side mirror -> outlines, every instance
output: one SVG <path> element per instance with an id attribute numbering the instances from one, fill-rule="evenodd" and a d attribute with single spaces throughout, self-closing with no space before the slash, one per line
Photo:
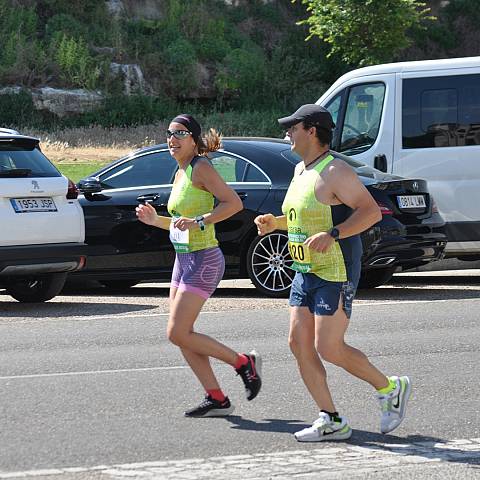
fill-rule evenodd
<path id="1" fill-rule="evenodd" d="M 80 192 L 84 193 L 82 194 L 87 194 L 98 193 L 102 191 L 102 187 L 100 182 L 98 178 L 94 177 L 88 177 L 84 179 L 83 179 L 78 182 L 77 186 Z"/>

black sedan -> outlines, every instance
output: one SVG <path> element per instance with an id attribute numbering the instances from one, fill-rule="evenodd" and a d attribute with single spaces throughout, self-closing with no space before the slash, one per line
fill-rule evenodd
<path id="1" fill-rule="evenodd" d="M 134 210 L 139 202 L 150 201 L 161 215 L 168 215 L 166 207 L 177 165 L 164 144 L 135 151 L 79 182 L 80 201 L 85 213 L 88 259 L 86 268 L 72 276 L 85 279 L 97 280 L 108 287 L 117 289 L 130 287 L 141 281 L 169 280 L 174 259 L 174 251 L 169 241 L 168 232 L 138 222 Z M 217 236 L 226 259 L 225 278 L 250 278 L 257 289 L 269 296 L 281 296 L 288 292 L 294 273 L 289 267 L 292 262 L 288 252 L 286 232 L 278 231 L 259 238 L 253 220 L 258 214 L 269 212 L 280 216 L 282 203 L 296 164 L 300 158 L 291 152 L 288 140 L 253 138 L 228 138 L 223 140 L 223 149 L 211 154 L 211 162 L 224 179 L 235 189 L 243 202 L 245 208 L 233 217 L 216 225 Z M 443 222 L 423 180 L 403 178 L 386 174 L 362 164 L 346 156 L 334 153 L 353 167 L 381 208 L 384 218 L 362 235 L 364 249 L 361 287 L 375 287 L 387 282 L 396 270 L 413 268 L 441 258 L 446 244 Z"/>

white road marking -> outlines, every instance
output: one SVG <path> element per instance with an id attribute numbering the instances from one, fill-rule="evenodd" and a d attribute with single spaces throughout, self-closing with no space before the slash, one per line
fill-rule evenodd
<path id="1" fill-rule="evenodd" d="M 74 376 L 79 375 L 102 374 L 120 373 L 139 372 L 143 372 L 165 370 L 169 370 L 188 369 L 191 367 L 185 365 L 185 366 L 154 367 L 122 369 L 100 370 L 85 371 L 63 372 L 58 372 L 39 374 L 14 375 L 10 376 L 0 376 L 0 380 L 29 379 L 51 377 Z"/>
<path id="2" fill-rule="evenodd" d="M 164 461 L 157 461 L 112 465 L 102 465 L 91 467 L 77 467 L 11 472 L 0 472 L 0 479 L 12 479 L 45 476 L 61 476 L 90 473 L 98 473 L 105 479 L 142 478 L 152 480 L 173 480 L 177 479 L 208 480 L 256 480 L 270 478 L 307 478 L 324 479 L 342 474 L 348 477 L 348 472 L 356 473 L 383 470 L 387 478 L 401 467 L 419 465 L 424 468 L 434 464 L 437 468 L 442 462 L 452 464 L 456 462 L 466 465 L 477 465 L 480 461 L 480 438 L 453 440 L 439 443 L 431 441 L 407 443 L 387 444 L 354 445 L 346 443 L 327 443 L 323 448 L 303 449 L 271 453 Z"/>

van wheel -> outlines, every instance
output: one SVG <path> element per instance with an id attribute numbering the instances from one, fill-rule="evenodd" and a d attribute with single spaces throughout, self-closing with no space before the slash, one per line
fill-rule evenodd
<path id="1" fill-rule="evenodd" d="M 67 277 L 67 273 L 53 273 L 55 274 L 41 275 L 36 277 L 20 278 L 11 277 L 6 292 L 15 299 L 20 302 L 31 303 L 48 301 L 60 293 L 64 286 Z"/>
<path id="2" fill-rule="evenodd" d="M 373 288 L 383 285 L 389 281 L 392 277 L 396 270 L 396 267 L 392 267 L 388 268 L 383 268 L 366 270 L 362 270 L 358 288 L 362 289 Z"/>
<path id="3" fill-rule="evenodd" d="M 250 279 L 256 288 L 262 293 L 270 297 L 287 297 L 292 283 L 295 272 L 290 267 L 293 262 L 288 251 L 288 238 L 286 234 L 278 232 L 274 232 L 262 237 L 256 236 L 252 243 L 247 253 L 247 271 Z"/>
<path id="4" fill-rule="evenodd" d="M 99 282 L 107 288 L 113 290 L 125 290 L 130 288 L 138 284 L 140 282 L 133 280 L 105 280 Z"/>

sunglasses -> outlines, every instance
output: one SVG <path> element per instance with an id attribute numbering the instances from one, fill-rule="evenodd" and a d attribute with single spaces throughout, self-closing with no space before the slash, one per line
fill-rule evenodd
<path id="1" fill-rule="evenodd" d="M 190 135 L 192 135 L 191 131 L 185 130 L 168 130 L 167 128 L 166 134 L 167 138 L 171 138 L 173 135 L 177 140 L 182 140 L 186 138 Z"/>

